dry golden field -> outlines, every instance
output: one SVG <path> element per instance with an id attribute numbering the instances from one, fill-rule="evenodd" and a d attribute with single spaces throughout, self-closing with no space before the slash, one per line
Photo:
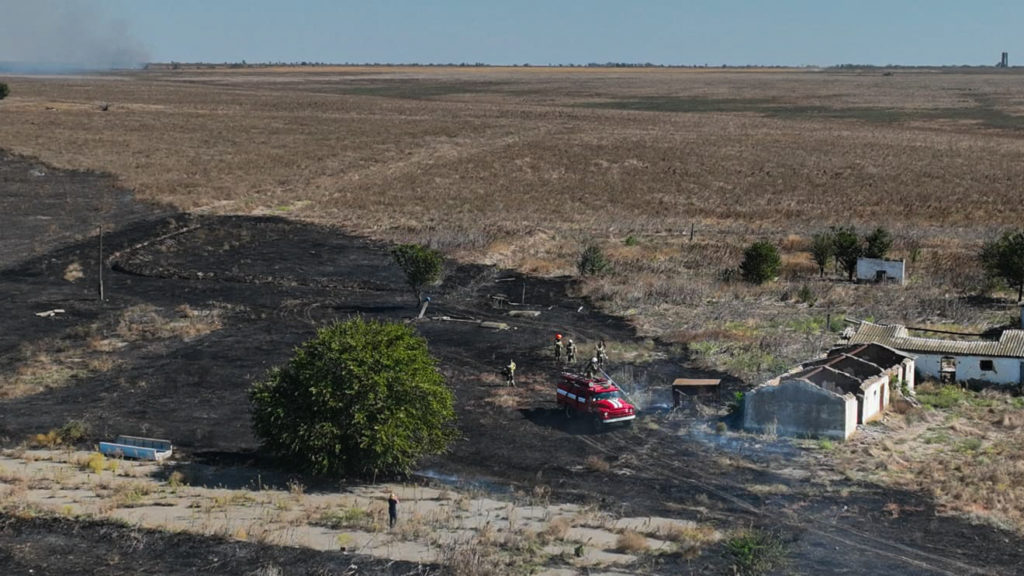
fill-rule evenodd
<path id="1" fill-rule="evenodd" d="M 587 242 L 602 246 L 614 262 L 614 273 L 580 287 L 610 310 L 630 316 L 641 332 L 688 344 L 711 340 L 696 352 L 704 362 L 750 379 L 821 347 L 825 312 L 884 320 L 980 327 L 1003 323 L 1013 308 L 967 298 L 982 288 L 974 255 L 981 241 L 1024 221 L 1024 74 L 1001 70 L 928 70 L 866 71 L 511 68 L 361 68 L 164 70 L 82 77 L 11 77 L 11 96 L 0 104 L 0 147 L 64 167 L 111 171 L 143 198 L 198 212 L 274 214 L 337 225 L 345 231 L 383 239 L 429 242 L 457 258 L 507 266 L 541 274 L 573 273 L 575 257 Z M 896 236 L 895 256 L 908 257 L 912 282 L 907 288 L 855 286 L 833 279 L 819 281 L 805 248 L 810 235 L 831 225 L 887 226 Z M 722 280 L 726 270 L 737 267 L 743 245 L 761 237 L 783 246 L 785 270 L 780 282 L 758 289 Z M 794 296 L 805 283 L 817 304 L 809 308 Z"/>

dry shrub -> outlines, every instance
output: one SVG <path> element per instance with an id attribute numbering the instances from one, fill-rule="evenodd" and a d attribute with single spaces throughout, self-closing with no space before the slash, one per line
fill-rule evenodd
<path id="1" fill-rule="evenodd" d="M 493 545 L 496 541 L 496 532 L 493 526 L 490 522 L 486 522 L 479 530 L 477 536 L 478 542 L 485 545 Z"/>
<path id="2" fill-rule="evenodd" d="M 29 441 L 30 446 L 34 448 L 54 448 L 60 444 L 59 432 L 55 429 L 52 429 L 46 433 L 35 434 Z"/>
<path id="3" fill-rule="evenodd" d="M 782 255 L 781 273 L 780 276 L 790 279 L 807 278 L 814 278 L 818 271 L 817 265 L 813 260 L 809 253 L 793 253 Z"/>
<path id="4" fill-rule="evenodd" d="M 93 452 L 87 456 L 78 459 L 77 463 L 81 468 L 89 470 L 98 475 L 108 468 L 108 462 L 105 456 L 101 453 L 97 452 Z"/>
<path id="5" fill-rule="evenodd" d="M 996 421 L 996 425 L 1006 428 L 1013 429 L 1018 429 L 1024 426 L 1024 413 L 1018 412 L 1006 412 Z"/>
<path id="6" fill-rule="evenodd" d="M 807 251 L 810 245 L 810 241 L 799 234 L 793 234 L 791 233 L 786 236 L 780 244 L 780 249 L 785 252 L 800 252 Z"/>
<path id="7" fill-rule="evenodd" d="M 67 266 L 64 272 L 63 278 L 67 281 L 72 283 L 85 277 L 81 264 L 76 261 Z"/>
<path id="8" fill-rule="evenodd" d="M 665 540 L 674 543 L 678 551 L 684 558 L 691 559 L 697 557 L 705 545 L 715 542 L 719 539 L 718 533 L 710 526 L 696 524 L 692 525 L 673 524 L 663 528 L 660 532 L 660 537 Z"/>
<path id="9" fill-rule="evenodd" d="M 118 335 L 123 339 L 130 342 L 156 339 L 179 338 L 188 340 L 222 328 L 219 310 L 197 310 L 185 305 L 179 306 L 174 316 L 166 316 L 161 308 L 150 305 L 140 305 L 129 308 L 122 312 L 117 328 Z"/>
<path id="10" fill-rule="evenodd" d="M 565 274 L 572 270 L 566 263 L 556 260 L 533 257 L 528 257 L 521 260 L 519 264 L 519 268 L 522 272 L 536 276 L 547 277 Z M 529 285 L 527 288 L 527 298 L 529 302 Z"/>
<path id="11" fill-rule="evenodd" d="M 672 524 L 665 527 L 661 530 L 660 535 L 663 539 L 682 545 L 701 545 L 716 541 L 718 537 L 716 531 L 710 526 L 698 524 L 689 525 L 679 524 Z"/>
<path id="12" fill-rule="evenodd" d="M 554 541 L 561 541 L 565 539 L 571 527 L 571 523 L 569 519 L 565 517 L 557 517 L 550 520 L 546 527 L 541 533 L 542 538 L 549 542 Z"/>
<path id="13" fill-rule="evenodd" d="M 168 486 L 174 489 L 184 486 L 189 485 L 190 481 L 187 475 L 182 470 L 175 470 L 168 476 L 167 481 Z"/>
<path id="14" fill-rule="evenodd" d="M 645 551 L 650 547 L 646 537 L 640 533 L 630 530 L 625 530 L 617 537 L 615 549 L 620 552 L 633 554 Z"/>
<path id="15" fill-rule="evenodd" d="M 98 357 L 89 358 L 86 362 L 86 366 L 89 371 L 95 373 L 109 372 L 122 363 L 118 360 L 107 355 L 97 356 Z"/>
<path id="16" fill-rule="evenodd" d="M 442 548 L 439 560 L 441 564 L 447 568 L 446 573 L 455 576 L 498 576 L 506 573 L 495 549 L 489 544 L 482 544 L 478 542 L 454 542 Z"/>
<path id="17" fill-rule="evenodd" d="M 150 482 L 134 481 L 132 482 L 121 482 L 114 485 L 112 489 L 112 497 L 117 508 L 134 507 L 143 505 L 144 497 L 153 493 L 154 487 Z"/>
<path id="18" fill-rule="evenodd" d="M 596 472 L 608 472 L 611 467 L 610 463 L 600 456 L 594 455 L 586 457 L 585 466 L 590 470 Z"/>
<path id="19" fill-rule="evenodd" d="M 127 346 L 127 343 L 119 339 L 113 338 L 103 338 L 98 335 L 94 335 L 87 338 L 86 345 L 89 350 L 96 352 L 102 352 L 107 353 L 116 351 L 122 349 Z"/>
<path id="20" fill-rule="evenodd" d="M 791 490 L 789 487 L 783 484 L 756 484 L 747 486 L 747 490 L 752 493 L 763 496 L 770 495 L 775 495 L 788 494 Z"/>
<path id="21" fill-rule="evenodd" d="M 85 440 L 89 433 L 89 427 L 87 423 L 81 420 L 70 420 L 58 429 L 52 429 L 44 434 L 37 434 L 30 438 L 29 443 L 32 447 L 43 448 L 53 448 L 62 445 L 73 445 Z"/>

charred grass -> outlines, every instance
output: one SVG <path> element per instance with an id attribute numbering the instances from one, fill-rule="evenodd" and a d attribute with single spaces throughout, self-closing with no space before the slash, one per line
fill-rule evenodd
<path id="1" fill-rule="evenodd" d="M 124 363 L 119 351 L 133 344 L 149 341 L 169 339 L 191 340 L 221 328 L 220 310 L 215 307 L 208 309 L 194 309 L 184 304 L 170 311 L 151 305 L 140 305 L 123 309 L 118 316 L 109 322 L 84 325 L 70 331 L 61 337 L 25 342 L 9 357 L 4 360 L 9 366 L 0 372 L 0 398 L 17 398 L 67 386 L 78 380 L 114 372 Z"/>
<path id="2" fill-rule="evenodd" d="M 227 72 L 139 73 L 123 78 L 18 79 L 0 117 L 0 146 L 61 167 L 109 171 L 141 198 L 203 213 L 279 214 L 336 226 L 373 239 L 428 242 L 454 257 L 549 275 L 572 274 L 583 246 L 599 245 L 610 258 L 610 272 L 581 281 L 576 294 L 630 320 L 641 334 L 684 346 L 698 367 L 732 374 L 752 384 L 831 345 L 844 317 L 916 324 L 990 327 L 1005 324 L 1010 305 L 995 307 L 971 297 L 986 290 L 975 255 L 982 241 L 1022 221 L 1019 199 L 1024 177 L 1020 170 L 1020 74 L 872 74 L 643 71 L 459 70 L 394 70 L 388 79 L 358 71 L 314 76 Z M 1020 408 L 1001 402 L 985 407 L 957 402 L 901 417 L 894 425 L 921 432 L 872 449 L 895 457 L 881 469 L 861 469 L 847 445 L 828 451 L 849 456 L 849 471 L 918 490 L 923 484 L 949 512 L 984 515 L 1021 527 L 1020 428 L 1010 426 Z M 109 355 L 133 339 L 194 338 L 220 326 L 217 315 L 137 308 L 88 340 L 92 367 L 73 360 L 83 355 L 59 342 L 26 343 L 3 373 L 0 390 L 7 397 L 31 394 L 114 368 Z M 893 256 L 907 258 L 911 281 L 906 287 L 850 284 L 832 269 L 820 279 L 805 252 L 810 236 L 830 225 L 856 224 L 861 230 L 889 223 L 896 240 Z M 784 268 L 778 281 L 754 288 L 736 280 L 743 246 L 760 238 L 782 245 Z M 492 565 L 489 557 L 455 546 L 449 554 L 470 566 Z M 75 268 L 61 267 L 69 282 L 79 279 Z M 99 112 L 97 101 L 111 102 L 110 111 Z"/>

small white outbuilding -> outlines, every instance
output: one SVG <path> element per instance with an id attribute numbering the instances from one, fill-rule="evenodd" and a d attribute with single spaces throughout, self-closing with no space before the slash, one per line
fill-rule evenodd
<path id="1" fill-rule="evenodd" d="M 899 260 L 879 259 L 862 257 L 857 259 L 856 266 L 856 279 L 860 282 L 893 282 L 901 285 L 905 284 L 905 261 L 901 259 Z"/>

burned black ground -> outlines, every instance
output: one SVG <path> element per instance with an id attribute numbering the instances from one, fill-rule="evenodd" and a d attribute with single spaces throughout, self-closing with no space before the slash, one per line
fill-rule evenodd
<path id="1" fill-rule="evenodd" d="M 268 471 L 249 428 L 246 391 L 252 382 L 287 357 L 323 323 L 356 315 L 406 322 L 416 313 L 414 299 L 383 246 L 327 228 L 272 218 L 194 216 L 136 204 L 103 175 L 54 171 L 27 159 L 2 155 L 0 209 L 1 293 L 0 372 L 11 375 L 38 351 L 90 350 L 93 343 L 119 335 L 124 341 L 113 369 L 82 373 L 39 393 L 0 400 L 0 435 L 7 447 L 75 419 L 88 423 L 91 443 L 124 432 L 173 439 L 184 465 L 201 467 L 211 485 L 244 486 L 255 478 L 288 478 L 289 471 Z M 554 409 L 552 379 L 557 372 L 546 345 L 556 330 L 583 341 L 629 342 L 636 338 L 626 321 L 596 312 L 589 302 L 573 297 L 570 279 L 537 279 L 487 267 L 449 263 L 445 283 L 431 294 L 430 320 L 416 322 L 455 392 L 461 438 L 448 454 L 423 462 L 422 473 L 513 495 L 544 489 L 553 501 L 584 502 L 629 515 L 664 515 L 710 523 L 722 531 L 750 527 L 777 532 L 787 545 L 788 574 L 1017 574 L 1024 570 L 1024 550 L 1015 534 L 941 515 L 924 495 L 851 482 L 831 470 L 827 455 L 801 449 L 790 443 L 715 431 L 716 417 L 651 409 L 631 428 L 591 434 L 569 424 Z M 20 555 L 20 533 L 58 548 L 75 573 L 88 573 L 104 553 L 118 555 L 124 539 L 99 523 L 8 518 L 0 542 L 0 572 L 54 573 L 51 547 Z M 167 563 L 192 561 L 190 546 L 208 546 L 218 558 L 236 549 L 277 564 L 289 564 L 292 550 L 154 532 Z M 168 317 L 216 310 L 217 328 L 184 337 L 130 336 L 131 316 L 143 308 Z M 674 556 L 650 557 L 643 570 L 658 573 L 733 573 L 721 543 L 690 559 Z M 670 376 L 703 376 L 670 346 L 653 345 L 651 361 L 631 368 L 634 376 L 662 389 Z M 494 401 L 500 389 L 496 373 L 510 356 L 519 363 L 522 388 L 513 407 Z M 526 308 L 541 311 L 538 317 L 514 317 L 491 305 L 493 293 L 521 300 L 525 283 Z M 105 235 L 105 302 L 97 300 L 97 227 L 101 220 L 114 230 Z M 216 574 L 251 574 L 253 564 L 240 561 L 216 566 Z M 78 262 L 84 275 L 73 282 L 65 278 L 68 267 Z M 104 566 L 103 574 L 138 573 L 125 565 Z M 315 557 L 340 567 L 348 557 L 326 554 Z M 509 331 L 481 328 L 483 320 L 507 323 Z M 586 464 L 595 456 L 611 464 L 607 472 Z M 750 488 L 777 485 L 786 489 L 767 495 Z M 884 511 L 894 501 L 905 511 L 896 518 Z M 66 312 L 44 319 L 34 313 L 60 308 Z"/>

